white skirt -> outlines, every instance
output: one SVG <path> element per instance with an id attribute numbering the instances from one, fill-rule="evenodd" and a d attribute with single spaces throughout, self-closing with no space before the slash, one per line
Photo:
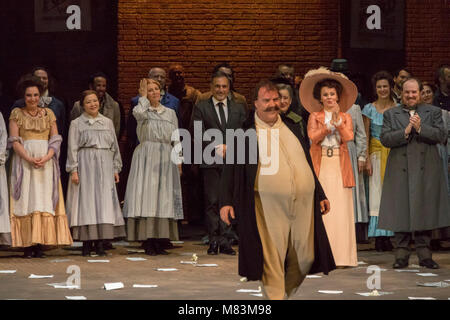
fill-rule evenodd
<path id="1" fill-rule="evenodd" d="M 44 167 L 36 169 L 29 163 L 14 153 L 15 161 L 22 161 L 23 173 L 20 198 L 14 202 L 14 215 L 19 216 L 25 216 L 35 212 L 44 212 L 54 215 L 55 213 L 52 200 L 53 188 L 53 159 L 51 159 L 45 163 Z M 45 156 L 48 152 L 48 140 L 26 140 L 24 143 L 24 147 L 30 156 L 35 158 Z M 10 181 L 14 185 L 15 181 Z"/>

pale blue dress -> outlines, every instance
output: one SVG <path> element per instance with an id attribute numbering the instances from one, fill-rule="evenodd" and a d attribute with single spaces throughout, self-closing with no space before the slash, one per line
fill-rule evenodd
<path id="1" fill-rule="evenodd" d="M 382 188 L 380 176 L 381 174 L 380 170 L 381 162 L 379 158 L 375 159 L 370 155 L 373 168 L 373 173 L 371 177 L 369 177 L 369 210 L 370 216 L 368 232 L 368 237 L 391 237 L 395 235 L 392 231 L 386 230 L 378 229 L 378 214 L 381 197 L 381 192 Z M 362 114 L 371 120 L 370 125 L 370 137 L 380 140 L 380 137 L 383 124 L 383 114 L 379 113 L 376 108 L 372 103 L 368 103 L 362 111 Z M 370 190 L 371 187 L 374 190 Z"/>

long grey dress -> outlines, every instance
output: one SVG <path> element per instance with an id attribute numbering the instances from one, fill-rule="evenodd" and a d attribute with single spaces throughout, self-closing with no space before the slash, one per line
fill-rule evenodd
<path id="1" fill-rule="evenodd" d="M 70 173 L 77 171 L 79 176 L 79 184 L 77 185 L 69 181 L 66 204 L 66 209 L 74 240 L 82 241 L 108 239 L 125 237 L 125 225 L 118 198 L 114 178 L 114 173 L 119 173 L 122 167 L 122 163 L 116 135 L 112 121 L 99 113 L 97 117 L 93 118 L 85 113 L 71 122 L 68 140 L 68 157 L 65 170 Z"/>
<path id="2" fill-rule="evenodd" d="M 5 167 L 6 157 L 7 133 L 5 124 L 4 119 L 0 112 L 0 245 L 11 245 L 11 233 L 10 229 L 9 208 L 9 202 L 7 180 Z"/>
<path id="3" fill-rule="evenodd" d="M 360 106 L 354 105 L 346 112 L 351 115 L 353 124 L 354 140 L 347 143 L 356 185 L 353 189 L 353 195 L 355 219 L 355 223 L 368 223 L 369 220 L 368 211 L 366 200 L 363 175 L 358 172 L 358 159 L 365 160 L 367 147 L 367 143 L 365 130 Z"/>
<path id="4" fill-rule="evenodd" d="M 172 160 L 172 144 L 178 143 L 179 137 L 177 133 L 178 121 L 174 111 L 160 104 L 157 108 L 151 108 L 147 97 L 141 97 L 133 110 L 133 115 L 137 121 L 137 135 L 140 143 L 134 151 L 126 190 L 124 208 L 124 216 L 127 220 L 127 236 L 129 241 L 142 241 L 152 238 L 168 238 L 174 240 L 178 239 L 177 220 L 183 219 L 181 187 L 179 172 L 177 166 Z"/>

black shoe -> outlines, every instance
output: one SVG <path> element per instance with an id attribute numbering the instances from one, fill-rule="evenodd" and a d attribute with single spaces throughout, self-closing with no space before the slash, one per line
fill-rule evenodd
<path id="1" fill-rule="evenodd" d="M 391 251 L 393 250 L 393 246 L 391 242 L 389 237 L 383 237 L 383 247 L 384 251 Z"/>
<path id="2" fill-rule="evenodd" d="M 37 258 L 44 258 L 47 256 L 43 253 L 42 249 L 42 246 L 39 244 L 33 247 L 34 256 Z"/>
<path id="3" fill-rule="evenodd" d="M 207 251 L 207 254 L 210 255 L 217 255 L 219 250 L 219 246 L 217 241 L 210 241 L 210 245 Z"/>
<path id="4" fill-rule="evenodd" d="M 435 261 L 430 258 L 429 259 L 425 259 L 419 262 L 419 265 L 431 269 L 439 269 L 439 266 Z"/>
<path id="5" fill-rule="evenodd" d="M 100 256 L 106 256 L 106 253 L 103 247 L 103 240 L 98 240 L 96 241 L 95 242 L 95 250 L 97 255 Z"/>
<path id="6" fill-rule="evenodd" d="M 161 238 L 156 240 L 159 245 L 162 249 L 174 249 L 174 245 L 171 243 L 170 239 L 166 238 Z"/>
<path id="7" fill-rule="evenodd" d="M 408 265 L 409 264 L 407 259 L 396 259 L 394 265 L 393 263 L 393 268 L 395 269 L 399 269 L 407 267 Z"/>
<path id="8" fill-rule="evenodd" d="M 236 255 L 236 251 L 229 245 L 223 245 L 221 246 L 220 247 L 220 253 L 231 255 Z"/>
<path id="9" fill-rule="evenodd" d="M 376 237 L 375 240 L 375 248 L 377 252 L 381 252 L 384 251 L 383 241 L 382 237 Z"/>
<path id="10" fill-rule="evenodd" d="M 143 246 L 145 250 L 145 254 L 152 256 L 156 256 L 157 254 L 154 245 L 154 241 L 152 240 L 147 240 L 143 242 Z"/>
<path id="11" fill-rule="evenodd" d="M 438 251 L 442 249 L 441 245 L 440 244 L 440 240 L 431 240 L 430 243 L 430 249 L 433 251 Z"/>
<path id="12" fill-rule="evenodd" d="M 106 250 L 114 250 L 115 248 L 114 246 L 113 248 L 112 242 L 108 240 L 103 240 L 103 249 Z"/>
<path id="13" fill-rule="evenodd" d="M 33 247 L 25 247 L 24 249 L 24 253 L 23 258 L 29 259 L 33 258 Z"/>
<path id="14" fill-rule="evenodd" d="M 83 241 L 82 254 L 82 256 L 90 256 L 91 248 L 92 246 L 91 241 Z"/>
<path id="15" fill-rule="evenodd" d="M 165 251 L 162 245 L 161 244 L 160 239 L 155 239 L 153 243 L 154 243 L 154 247 L 156 252 L 156 254 L 164 255 L 168 255 L 170 253 L 166 251 Z"/>

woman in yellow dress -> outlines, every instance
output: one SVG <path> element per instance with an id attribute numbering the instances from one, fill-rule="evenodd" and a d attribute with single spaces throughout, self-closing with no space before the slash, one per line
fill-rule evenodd
<path id="1" fill-rule="evenodd" d="M 64 202 L 60 180 L 60 171 L 58 161 L 62 138 L 59 134 L 54 113 L 49 108 L 40 108 L 40 98 L 43 88 L 38 78 L 32 77 L 21 82 L 20 86 L 24 95 L 25 104 L 24 108 L 15 108 L 11 113 L 9 123 L 10 130 L 9 145 L 14 151 L 12 162 L 10 185 L 10 207 L 12 247 L 19 247 L 24 248 L 24 258 L 45 257 L 42 251 L 42 245 L 71 245 L 72 241 L 64 206 Z"/>

